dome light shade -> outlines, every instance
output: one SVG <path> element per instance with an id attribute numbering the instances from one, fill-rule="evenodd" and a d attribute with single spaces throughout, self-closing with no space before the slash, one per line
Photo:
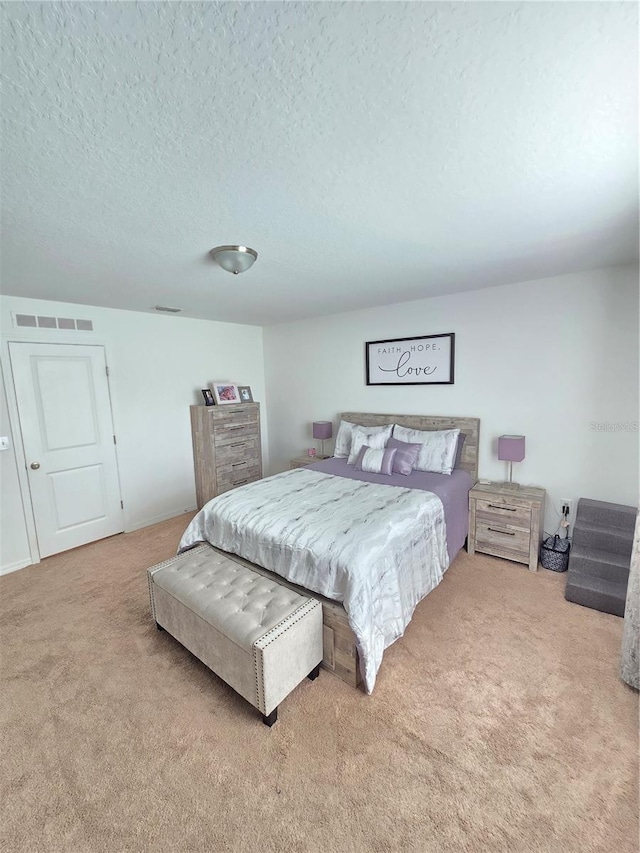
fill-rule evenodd
<path id="1" fill-rule="evenodd" d="M 224 269 L 234 274 L 238 274 L 247 270 L 251 267 L 259 255 L 255 250 L 244 246 L 236 245 L 225 245 L 213 248 L 210 253 L 214 260 Z"/>

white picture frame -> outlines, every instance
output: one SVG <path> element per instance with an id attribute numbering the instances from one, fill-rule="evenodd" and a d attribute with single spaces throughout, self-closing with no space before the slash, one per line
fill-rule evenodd
<path id="1" fill-rule="evenodd" d="M 217 405 L 236 404 L 240 403 L 241 401 L 237 385 L 229 382 L 220 381 L 212 383 L 212 391 Z"/>

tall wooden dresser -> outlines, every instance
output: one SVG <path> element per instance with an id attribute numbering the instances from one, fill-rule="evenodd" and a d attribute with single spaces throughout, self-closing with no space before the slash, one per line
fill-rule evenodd
<path id="1" fill-rule="evenodd" d="M 197 503 L 198 509 L 215 496 L 238 486 L 260 479 L 262 475 L 261 441 L 260 434 L 260 403 L 243 403 L 218 406 L 205 406 L 195 405 L 190 407 Z"/>

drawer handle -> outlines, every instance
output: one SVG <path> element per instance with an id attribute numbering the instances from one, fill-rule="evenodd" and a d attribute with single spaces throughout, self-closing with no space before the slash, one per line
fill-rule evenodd
<path id="1" fill-rule="evenodd" d="M 244 478 L 246 479 L 235 481 L 234 480 L 233 485 L 238 485 L 249 482 L 248 481 L 248 478 Z"/>
<path id="2" fill-rule="evenodd" d="M 504 510 L 514 512 L 518 511 L 517 510 L 516 508 L 509 507 L 502 505 L 495 505 L 490 503 L 488 508 Z"/>
<path id="3" fill-rule="evenodd" d="M 495 528 L 489 527 L 487 529 L 492 532 L 501 533 L 499 534 L 505 535 L 516 536 L 515 532 L 500 530 Z"/>
<path id="4" fill-rule="evenodd" d="M 244 462 L 232 463 L 232 467 L 236 467 L 245 466 L 247 465 L 247 462 L 245 460 Z"/>
<path id="5" fill-rule="evenodd" d="M 243 447 L 247 446 L 247 443 L 245 442 L 240 442 L 242 443 L 236 443 L 229 446 L 231 447 Z"/>
<path id="6" fill-rule="evenodd" d="M 234 430 L 241 429 L 246 425 L 242 424 L 238 424 L 240 425 L 228 425 L 224 428 L 228 430 Z"/>

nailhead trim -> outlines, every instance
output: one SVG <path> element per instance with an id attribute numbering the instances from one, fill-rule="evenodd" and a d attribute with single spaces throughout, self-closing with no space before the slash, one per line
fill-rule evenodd
<path id="1" fill-rule="evenodd" d="M 256 705 L 262 713 L 266 713 L 266 708 L 264 694 L 264 682 L 263 653 L 265 648 L 284 634 L 294 625 L 303 619 L 313 610 L 317 607 L 321 607 L 321 603 L 315 599 L 308 599 L 292 613 L 254 642 L 253 647 L 253 655 L 256 684 Z M 268 641 L 264 642 L 269 637 Z"/>

